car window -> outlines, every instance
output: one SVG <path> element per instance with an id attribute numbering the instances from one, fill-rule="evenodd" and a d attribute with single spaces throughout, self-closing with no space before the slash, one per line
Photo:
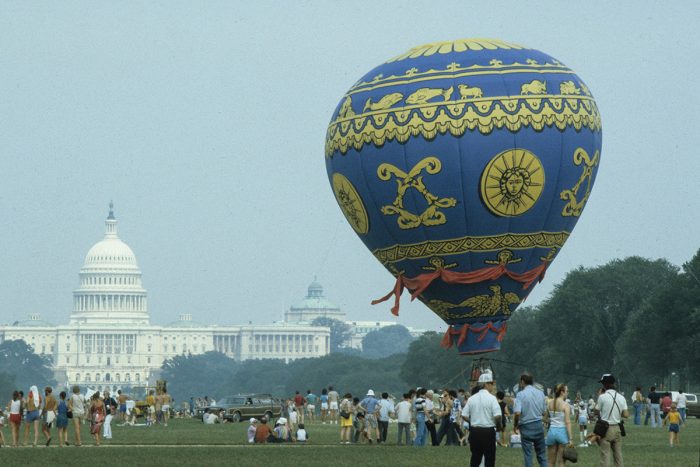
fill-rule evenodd
<path id="1" fill-rule="evenodd" d="M 697 401 L 697 395 L 693 394 L 686 394 L 685 393 L 687 402 L 696 403 Z"/>
<path id="2" fill-rule="evenodd" d="M 245 401 L 245 399 L 243 398 L 232 398 L 230 403 L 232 404 L 230 405 L 243 405 Z"/>

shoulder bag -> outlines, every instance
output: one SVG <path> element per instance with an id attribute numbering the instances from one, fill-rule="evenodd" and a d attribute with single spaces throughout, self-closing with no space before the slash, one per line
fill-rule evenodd
<path id="1" fill-rule="evenodd" d="M 606 421 L 599 417 L 594 427 L 594 434 L 602 438 L 606 436 L 609 426 L 609 422 Z M 609 413 L 608 417 L 609 419 L 611 415 L 613 410 L 617 405 L 616 400 L 616 393 L 612 396 L 613 400 L 613 405 Z M 620 424 L 621 435 L 625 437 L 624 430 L 624 426 L 621 421 Z"/>

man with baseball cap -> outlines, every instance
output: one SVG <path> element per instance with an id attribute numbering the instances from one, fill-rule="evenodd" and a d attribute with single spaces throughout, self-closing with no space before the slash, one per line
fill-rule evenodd
<path id="1" fill-rule="evenodd" d="M 606 435 L 599 440 L 600 452 L 600 466 L 608 466 L 610 462 L 611 450 L 615 466 L 623 466 L 622 448 L 621 450 L 622 440 L 621 430 L 622 418 L 628 417 L 628 408 L 625 398 L 616 391 L 615 378 L 612 374 L 604 374 L 601 378 L 600 382 L 603 386 L 605 392 L 600 395 L 596 404 L 595 411 L 599 414 L 600 418 L 609 424 Z"/>
<path id="2" fill-rule="evenodd" d="M 478 382 L 480 390 L 468 399 L 461 414 L 463 419 L 470 423 L 469 436 L 469 441 L 471 452 L 470 467 L 479 467 L 483 456 L 486 467 L 495 467 L 496 449 L 496 428 L 500 425 L 502 414 L 497 398 L 491 394 L 494 386 L 493 376 L 490 371 L 486 371 L 480 375 Z"/>

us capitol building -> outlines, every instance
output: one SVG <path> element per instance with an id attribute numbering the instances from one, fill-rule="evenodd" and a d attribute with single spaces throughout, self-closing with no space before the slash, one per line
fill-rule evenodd
<path id="1" fill-rule="evenodd" d="M 164 361 L 177 355 L 200 354 L 210 351 L 218 351 L 238 361 L 253 359 L 283 359 L 288 362 L 293 359 L 320 357 L 330 353 L 330 331 L 328 327 L 311 326 L 311 322 L 319 316 L 345 321 L 345 313 L 323 296 L 323 288 L 316 280 L 309 286 L 307 297 L 285 313 L 284 322 L 260 325 L 207 325 L 193 321 L 191 314 L 182 314 L 177 321 L 165 326 L 152 325 L 149 318 L 146 289 L 142 285 L 142 276 L 133 250 L 118 237 L 116 220 L 111 202 L 105 236 L 89 250 L 79 274 L 80 285 L 73 293 L 74 303 L 69 324 L 56 326 L 41 319 L 40 315 L 34 313 L 26 320 L 0 326 L 0 341 L 21 339 L 31 345 L 35 352 L 52 358 L 55 377 L 59 384 L 87 386 L 115 391 L 119 387 L 153 384 Z M 363 336 L 371 331 L 397 323 L 388 321 L 366 322 L 347 321 L 353 332 L 350 346 L 360 349 Z M 416 336 L 424 331 L 409 329 Z"/>

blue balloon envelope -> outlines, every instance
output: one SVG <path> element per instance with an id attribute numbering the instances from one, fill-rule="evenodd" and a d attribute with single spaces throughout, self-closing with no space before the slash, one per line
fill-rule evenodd
<path id="1" fill-rule="evenodd" d="M 419 46 L 373 69 L 350 88 L 337 105 L 327 131 L 325 150 L 328 177 L 342 213 L 373 255 L 396 277 L 395 288 L 378 302 L 394 297 L 393 313 L 398 313 L 400 292 L 407 289 L 450 325 L 443 342 L 447 346 L 456 344 L 460 353 L 473 354 L 498 350 L 506 329 L 506 321 L 540 279 L 570 235 L 590 195 L 598 169 L 602 139 L 600 114 L 588 87 L 569 67 L 537 50 L 499 40 L 467 39 Z"/>

